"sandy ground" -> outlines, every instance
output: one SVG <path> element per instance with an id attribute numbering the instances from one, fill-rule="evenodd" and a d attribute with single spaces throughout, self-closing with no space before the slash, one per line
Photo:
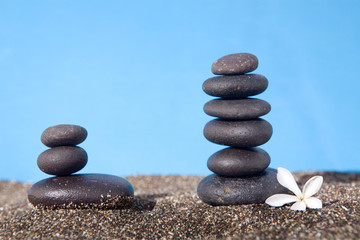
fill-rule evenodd
<path id="1" fill-rule="evenodd" d="M 294 174 L 301 186 L 313 175 L 324 175 L 324 183 L 322 189 L 317 195 L 323 202 L 324 207 L 320 210 L 308 210 L 304 212 L 290 211 L 289 206 L 274 208 L 264 204 L 254 204 L 238 206 L 227 206 L 213 207 L 204 203 L 197 197 L 196 188 L 202 177 L 184 176 L 135 176 L 126 178 L 133 184 L 136 196 L 135 203 L 131 209 L 115 210 L 84 209 L 78 210 L 60 209 L 56 210 L 46 209 L 35 209 L 27 202 L 27 191 L 31 185 L 10 181 L 0 181 L 0 239 L 46 239 L 61 238 L 94 239 L 104 238 L 111 239 L 121 239 L 125 238 L 136 239 L 234 239 L 360 239 L 360 174 L 350 174 L 327 172 L 305 172 Z"/>

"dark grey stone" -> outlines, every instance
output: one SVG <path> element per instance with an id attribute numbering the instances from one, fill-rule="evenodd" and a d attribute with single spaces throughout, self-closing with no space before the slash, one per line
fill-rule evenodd
<path id="1" fill-rule="evenodd" d="M 204 178 L 199 184 L 197 190 L 198 195 L 201 200 L 211 205 L 236 205 L 256 203 L 264 203 L 267 198 L 274 194 L 289 193 L 289 191 L 278 183 L 276 175 L 276 170 L 268 168 L 260 174 L 247 177 L 237 178 L 233 178 L 221 177 L 215 174 L 210 175 Z"/>
<path id="2" fill-rule="evenodd" d="M 253 96 L 261 93 L 265 91 L 268 86 L 268 80 L 264 76 L 257 74 L 247 74 L 245 75 L 221 76 L 207 79 L 203 84 L 203 91 L 208 94 L 212 96 L 226 98 L 244 98 L 249 96 Z"/>
<path id="3" fill-rule="evenodd" d="M 214 153 L 208 160 L 207 165 L 210 170 L 215 173 L 221 176 L 230 177 L 240 177 L 244 176 L 257 174 L 263 171 L 269 166 L 270 162 L 270 157 L 268 153 L 260 148 L 227 148 Z"/>
<path id="4" fill-rule="evenodd" d="M 120 177 L 102 174 L 79 174 L 81 175 L 76 175 L 48 178 L 36 183 L 28 190 L 28 200 L 35 206 L 69 208 L 94 207 L 101 207 L 120 208 L 129 202 L 126 202 L 133 197 L 134 192 L 132 185 L 126 180 Z"/>
<path id="5" fill-rule="evenodd" d="M 45 151 L 40 154 L 37 160 L 38 167 L 44 172 L 51 175 L 55 175 L 59 176 L 72 174 L 82 169 L 87 163 L 87 158 L 88 160 L 87 154 L 85 150 L 79 147 L 73 146 L 59 146 L 61 147 L 56 147 Z"/>
<path id="6" fill-rule="evenodd" d="M 230 54 L 223 57 L 214 62 L 211 69 L 214 74 L 221 75 L 225 75 L 242 74 L 250 72 L 255 70 L 258 66 L 258 60 L 256 56 L 248 53 L 238 53 L 236 54 Z"/>
<path id="7" fill-rule="evenodd" d="M 270 112 L 271 108 L 270 104 L 265 101 L 259 99 L 249 98 L 244 99 L 238 99 L 234 100 L 226 99 L 218 99 L 212 100 L 208 102 L 204 105 L 204 110 L 208 115 L 225 119 L 234 120 L 242 120 L 253 119 L 264 115 Z"/>
<path id="8" fill-rule="evenodd" d="M 209 122 L 205 125 L 204 132 L 204 136 L 210 141 L 214 143 L 224 145 L 241 148 L 248 147 L 253 147 L 261 145 L 267 142 L 271 138 L 272 132 L 272 126 L 265 120 L 259 118 L 257 119 L 240 121 L 222 120 L 216 119 Z"/>
<path id="9" fill-rule="evenodd" d="M 87 136 L 87 132 L 85 128 L 76 125 L 62 124 L 63 125 L 58 125 L 47 128 L 42 134 L 41 136 L 41 140 L 43 144 L 49 147 L 64 146 L 74 146 L 79 144 L 85 140 Z"/>

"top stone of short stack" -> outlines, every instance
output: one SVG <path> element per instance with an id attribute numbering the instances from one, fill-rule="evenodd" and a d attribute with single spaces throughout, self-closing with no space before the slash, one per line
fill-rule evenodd
<path id="1" fill-rule="evenodd" d="M 248 53 L 236 53 L 238 54 L 233 54 L 227 55 L 221 58 L 214 62 L 211 69 L 214 74 L 219 75 L 232 75 L 243 74 L 254 71 L 258 66 L 258 60 L 256 56 Z"/>
<path id="2" fill-rule="evenodd" d="M 47 128 L 42 134 L 41 136 L 41 140 L 43 144 L 49 147 L 66 146 L 73 146 L 77 145 L 81 143 L 85 140 L 87 136 L 87 132 L 86 129 L 80 126 L 76 125 L 64 124 L 60 124 L 62 125 L 58 125 Z"/>

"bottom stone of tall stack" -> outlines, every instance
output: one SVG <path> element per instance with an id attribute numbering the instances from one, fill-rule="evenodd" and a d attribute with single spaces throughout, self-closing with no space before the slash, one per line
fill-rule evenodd
<path id="1" fill-rule="evenodd" d="M 264 203 L 267 198 L 274 194 L 289 193 L 289 190 L 280 185 L 277 180 L 277 171 L 274 169 L 268 168 L 259 174 L 238 178 L 226 177 L 222 177 L 216 174 L 213 174 L 206 177 L 199 183 L 197 190 L 198 195 L 202 201 L 211 205 L 238 205 L 256 203 Z"/>
<path id="2" fill-rule="evenodd" d="M 64 208 L 109 208 L 114 209 L 131 207 L 133 202 L 134 191 L 132 186 L 126 179 L 112 175 L 102 174 L 79 174 L 77 175 L 73 175 L 54 177 L 48 178 L 34 184 L 28 191 L 28 198 L 30 203 L 37 207 Z"/>

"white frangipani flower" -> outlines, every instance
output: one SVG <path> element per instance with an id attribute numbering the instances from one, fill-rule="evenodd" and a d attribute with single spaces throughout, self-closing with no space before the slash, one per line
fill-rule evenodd
<path id="1" fill-rule="evenodd" d="M 311 208 L 322 208 L 322 203 L 319 199 L 312 196 L 319 191 L 323 182 L 323 176 L 315 176 L 309 179 L 304 186 L 303 191 L 300 190 L 293 176 L 290 171 L 284 168 L 279 167 L 277 174 L 277 179 L 280 184 L 285 187 L 291 191 L 296 195 L 282 194 L 276 194 L 267 198 L 265 202 L 271 206 L 278 207 L 282 206 L 285 204 L 296 202 L 291 206 L 291 210 L 305 211 L 306 207 Z"/>

